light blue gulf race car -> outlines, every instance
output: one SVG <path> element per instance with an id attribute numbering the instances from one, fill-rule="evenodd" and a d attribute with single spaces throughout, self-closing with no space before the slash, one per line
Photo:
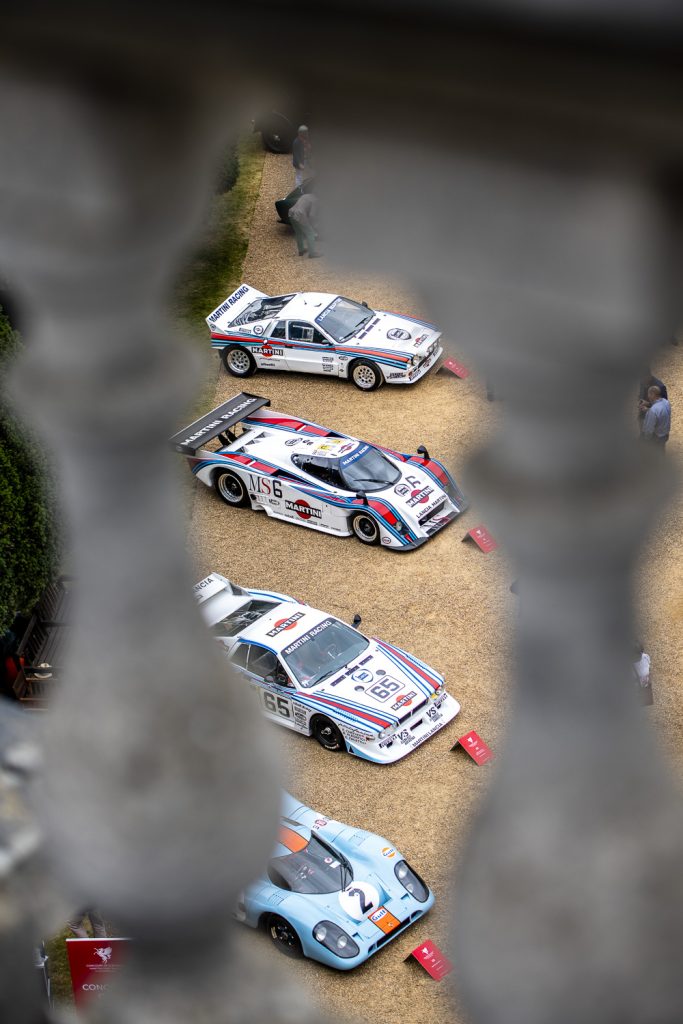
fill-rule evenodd
<path id="1" fill-rule="evenodd" d="M 278 839 L 264 874 L 241 894 L 236 913 L 237 919 L 253 927 L 265 929 L 279 950 L 291 957 L 304 956 L 340 970 L 349 970 L 359 965 L 429 911 L 434 902 L 434 895 L 418 874 L 385 838 L 325 818 L 284 792 Z"/>

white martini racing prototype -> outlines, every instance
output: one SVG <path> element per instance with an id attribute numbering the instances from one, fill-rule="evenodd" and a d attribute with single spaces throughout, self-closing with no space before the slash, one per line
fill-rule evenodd
<path id="1" fill-rule="evenodd" d="M 270 400 L 245 393 L 235 396 L 170 438 L 172 448 L 187 457 L 194 476 L 216 491 L 229 506 L 264 511 L 268 516 L 338 536 L 354 535 L 366 545 L 380 544 L 394 550 L 411 550 L 419 547 L 466 510 L 468 502 L 443 464 L 431 458 L 424 445 L 414 455 L 376 446 L 299 418 L 263 408 Z M 205 446 L 216 439 L 219 445 L 214 451 Z"/>
<path id="2" fill-rule="evenodd" d="M 401 649 L 376 638 L 371 639 L 335 617 L 281 594 L 241 588 L 215 572 L 193 587 L 203 619 L 224 648 L 234 668 L 256 690 L 262 711 L 269 719 L 305 735 L 313 735 L 324 748 L 331 751 L 346 750 L 359 757 L 378 763 L 393 763 L 411 752 L 453 719 L 461 709 L 459 703 L 445 691 L 443 677 L 427 665 Z"/>
<path id="3" fill-rule="evenodd" d="M 372 310 L 365 304 L 334 294 L 311 292 L 294 293 L 270 297 L 244 283 L 206 318 L 211 334 L 211 346 L 220 351 L 225 369 L 236 377 L 249 378 L 257 369 L 304 372 L 351 379 L 360 390 L 371 391 L 383 384 L 412 384 L 425 375 L 443 354 L 439 342 L 442 333 L 432 324 L 399 314 Z"/>

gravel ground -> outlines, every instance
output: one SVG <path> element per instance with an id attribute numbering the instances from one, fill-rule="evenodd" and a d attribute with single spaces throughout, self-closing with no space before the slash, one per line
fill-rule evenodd
<path id="1" fill-rule="evenodd" d="M 505 715 L 507 653 L 516 600 L 508 591 L 512 576 L 501 550 L 485 555 L 471 544 L 460 543 L 467 530 L 481 522 L 476 505 L 417 552 L 401 554 L 302 529 L 247 511 L 228 510 L 211 490 L 197 486 L 189 538 L 198 579 L 215 569 L 243 585 L 284 591 L 350 621 L 356 611 L 363 616 L 362 630 L 405 647 L 440 670 L 463 708 L 456 720 L 406 759 L 392 766 L 379 766 L 324 751 L 312 740 L 266 724 L 281 749 L 291 792 L 322 813 L 385 835 L 423 873 L 438 897 L 432 913 L 352 974 L 337 973 L 309 962 L 291 962 L 291 971 L 327 1011 L 385 1024 L 427 1024 L 454 1019 L 446 987 L 433 981 L 415 964 L 402 961 L 418 943 L 430 937 L 448 953 L 448 899 L 456 857 L 493 768 L 479 768 L 461 752 L 449 752 L 457 737 L 473 727 L 496 749 Z M 407 452 L 423 443 L 461 479 L 464 462 L 498 424 L 501 406 L 486 401 L 483 383 L 473 374 L 463 382 L 447 375 L 430 375 L 412 387 L 386 387 L 368 396 L 340 380 L 261 372 L 248 382 L 247 390 L 270 397 L 273 409 L 292 413 Z M 300 289 L 341 292 L 375 306 L 430 317 L 401 282 L 357 277 L 323 260 L 299 259 L 291 232 L 276 221 L 273 202 L 290 190 L 293 175 L 289 157 L 267 156 L 243 275 L 246 282 L 271 295 Z M 657 559 L 672 582 L 662 589 L 651 572 L 643 594 L 649 606 L 647 637 L 657 681 L 656 706 L 647 712 L 671 752 L 680 751 L 680 639 L 672 637 L 671 621 L 683 619 L 683 600 L 674 596 L 674 582 L 682 576 L 679 508 L 667 511 L 657 536 Z M 654 371 L 669 383 L 676 408 L 683 408 L 678 349 L 670 348 Z M 245 930 L 245 941 L 267 966 L 277 954 L 266 939 Z M 215 405 L 240 390 L 238 383 L 220 368 Z"/>

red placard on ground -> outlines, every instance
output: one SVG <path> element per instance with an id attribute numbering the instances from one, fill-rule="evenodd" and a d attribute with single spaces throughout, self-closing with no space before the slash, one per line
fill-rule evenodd
<path id="1" fill-rule="evenodd" d="M 497 548 L 498 544 L 483 524 L 472 528 L 463 538 L 463 542 L 471 538 L 483 552 L 487 553 Z"/>
<path id="2" fill-rule="evenodd" d="M 427 940 L 410 953 L 406 960 L 413 958 L 422 965 L 432 978 L 439 981 L 449 973 L 452 969 L 452 964 L 431 940 Z"/>
<path id="3" fill-rule="evenodd" d="M 77 1007 L 81 1007 L 94 997 L 98 997 L 108 988 L 113 976 L 120 968 L 125 958 L 125 946 L 129 939 L 119 938 L 68 938 L 66 942 L 74 999 Z"/>
<path id="4" fill-rule="evenodd" d="M 469 369 L 452 358 L 444 360 L 444 361 L 439 368 L 439 373 L 442 369 L 448 371 L 459 378 L 464 379 L 468 377 L 470 373 Z"/>
<path id="5" fill-rule="evenodd" d="M 454 750 L 461 746 L 478 765 L 482 765 L 493 759 L 493 754 L 491 750 L 488 746 L 474 730 L 470 731 L 458 739 L 451 749 Z"/>

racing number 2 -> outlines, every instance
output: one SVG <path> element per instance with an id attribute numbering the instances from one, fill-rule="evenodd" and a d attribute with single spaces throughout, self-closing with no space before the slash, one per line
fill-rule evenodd
<path id="1" fill-rule="evenodd" d="M 264 691 L 262 695 L 263 703 L 266 710 L 272 714 L 277 714 L 286 718 L 291 718 L 291 706 L 289 701 L 268 691 Z"/>

